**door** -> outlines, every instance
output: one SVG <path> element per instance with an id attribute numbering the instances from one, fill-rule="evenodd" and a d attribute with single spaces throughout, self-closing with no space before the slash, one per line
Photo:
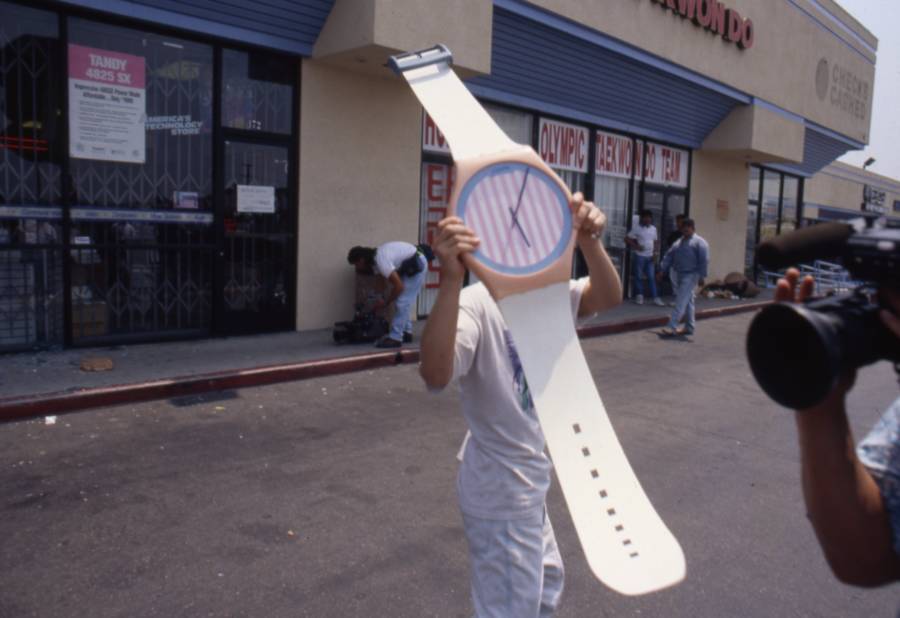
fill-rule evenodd
<path id="1" fill-rule="evenodd" d="M 224 197 L 221 216 L 222 233 L 217 263 L 218 273 L 218 303 L 217 328 L 223 334 L 257 333 L 292 329 L 295 323 L 294 304 L 294 264 L 296 237 L 289 178 L 290 154 L 289 147 L 241 140 L 225 140 L 223 156 Z"/>

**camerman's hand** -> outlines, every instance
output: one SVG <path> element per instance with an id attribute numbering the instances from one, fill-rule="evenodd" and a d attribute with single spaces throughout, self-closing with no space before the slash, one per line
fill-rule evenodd
<path id="1" fill-rule="evenodd" d="M 796 268 L 791 268 L 786 271 L 785 277 L 778 280 L 776 287 L 774 299 L 778 302 L 803 302 L 812 296 L 814 289 L 815 281 L 811 276 L 807 275 L 798 286 L 798 282 L 800 278 L 800 273 Z"/>

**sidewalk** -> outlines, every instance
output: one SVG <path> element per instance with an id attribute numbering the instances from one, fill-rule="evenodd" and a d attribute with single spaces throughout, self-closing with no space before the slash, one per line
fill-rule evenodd
<path id="1" fill-rule="evenodd" d="M 406 345 L 400 350 L 378 351 L 369 344 L 334 345 L 330 329 L 263 335 L 58 351 L 42 351 L 0 355 L 0 422 L 146 400 L 187 396 L 205 392 L 239 388 L 364 370 L 418 361 L 418 343 Z M 579 336 L 590 337 L 663 326 L 672 308 L 626 303 L 580 324 Z M 755 310 L 771 300 L 772 290 L 764 290 L 757 298 L 744 300 L 697 299 L 697 318 L 704 319 Z M 80 369 L 81 360 L 88 357 L 100 357 L 112 360 L 113 370 L 99 372 L 85 372 Z M 425 321 L 416 323 L 417 340 Z"/>

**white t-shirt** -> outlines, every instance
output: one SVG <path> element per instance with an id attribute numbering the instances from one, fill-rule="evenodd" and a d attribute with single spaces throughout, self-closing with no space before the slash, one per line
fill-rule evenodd
<path id="1" fill-rule="evenodd" d="M 402 241 L 393 241 L 381 245 L 377 248 L 375 256 L 375 269 L 377 273 L 386 278 L 393 272 L 399 268 L 403 261 L 409 258 L 417 252 L 417 248 L 412 244 Z"/>
<path id="2" fill-rule="evenodd" d="M 465 444 L 457 482 L 461 510 L 466 514 L 489 519 L 512 519 L 532 514 L 542 509 L 550 482 L 552 465 L 545 451 L 545 441 L 531 398 L 517 352 L 499 308 L 481 283 L 467 287 L 462 291 L 456 336 L 454 374 L 460 385 L 462 411 L 470 431 Z M 578 309 L 587 278 L 569 282 L 573 318 L 577 317 Z"/>
<path id="3" fill-rule="evenodd" d="M 629 237 L 637 240 L 641 247 L 640 250 L 635 251 L 636 254 L 644 257 L 651 257 L 654 253 L 654 244 L 658 239 L 658 232 L 654 225 L 643 226 L 639 224 L 628 233 Z"/>

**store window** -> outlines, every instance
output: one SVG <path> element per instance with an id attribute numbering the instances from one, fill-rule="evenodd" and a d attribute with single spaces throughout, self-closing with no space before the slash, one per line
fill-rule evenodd
<path id="1" fill-rule="evenodd" d="M 595 164 L 594 193 L 593 200 L 608 218 L 602 241 L 621 278 L 625 276 L 626 250 L 625 238 L 629 229 L 628 220 L 628 202 L 635 164 L 635 155 L 634 140 L 629 137 L 601 131 L 596 131 L 595 136 L 596 149 Z"/>
<path id="2" fill-rule="evenodd" d="M 0 0 L 0 351 L 74 343 L 87 345 L 147 339 L 292 328 L 294 321 L 296 225 L 296 115 L 298 64 L 296 58 L 226 48 L 152 31 L 36 9 Z M 219 53 L 222 66 L 221 84 L 214 83 L 214 59 Z M 62 41 L 60 23 L 66 23 L 66 39 Z M 212 126 L 218 108 L 221 126 Z"/>
<path id="3" fill-rule="evenodd" d="M 0 351 L 61 344 L 64 338 L 63 311 L 62 191 L 60 117 L 64 82 L 61 68 L 57 18 L 55 14 L 0 1 Z"/>
<path id="4" fill-rule="evenodd" d="M 72 342 L 111 336 L 131 336 L 143 333 L 207 332 L 210 327 L 212 270 L 212 99 L 213 47 L 163 35 L 73 18 L 69 20 L 68 64 L 71 174 L 73 186 L 71 211 L 72 275 Z"/>
<path id="5" fill-rule="evenodd" d="M 631 226 L 637 225 L 639 210 L 647 210 L 651 213 L 659 235 L 659 258 L 680 236 L 676 231 L 675 219 L 678 214 L 687 214 L 687 193 L 691 155 L 689 151 L 649 141 L 637 140 L 636 145 L 636 160 L 642 163 L 638 168 L 642 172 L 636 176 L 640 181 L 639 190 L 635 192 L 635 205 Z M 670 279 L 666 278 L 657 286 L 660 295 L 672 294 Z M 629 277 L 626 289 L 634 284 Z"/>
<path id="6" fill-rule="evenodd" d="M 760 274 L 755 260 L 757 244 L 796 229 L 803 219 L 802 204 L 803 181 L 795 176 L 756 166 L 752 166 L 750 170 L 748 190 L 748 208 L 747 231 L 745 250 L 745 270 L 748 277 L 757 279 Z"/>
<path id="7" fill-rule="evenodd" d="M 222 117 L 223 127 L 286 135 L 292 132 L 293 85 L 296 79 L 291 67 L 278 58 L 268 55 L 225 49 L 223 53 Z"/>

